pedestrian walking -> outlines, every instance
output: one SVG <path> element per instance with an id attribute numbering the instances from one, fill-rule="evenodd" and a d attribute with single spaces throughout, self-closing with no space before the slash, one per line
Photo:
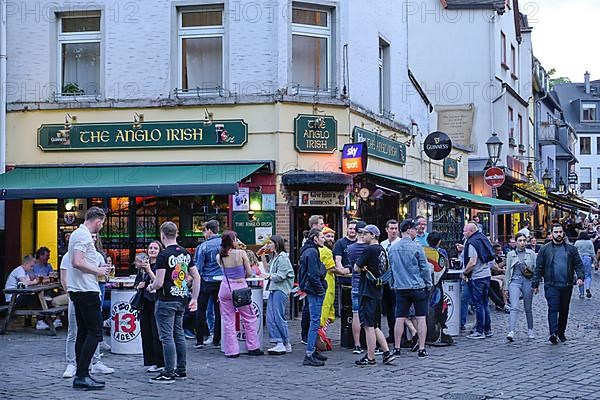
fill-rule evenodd
<path id="1" fill-rule="evenodd" d="M 165 364 L 164 370 L 160 374 L 148 380 L 152 383 L 160 383 L 171 384 L 177 379 L 187 379 L 186 360 L 186 350 L 185 335 L 183 329 L 183 317 L 186 306 L 192 311 L 197 310 L 197 302 L 200 286 L 200 277 L 191 256 L 186 249 L 177 244 L 178 229 L 176 224 L 171 221 L 166 221 L 160 227 L 160 237 L 165 249 L 158 254 L 156 262 L 156 279 L 145 289 L 151 293 L 157 292 L 157 301 L 155 307 L 155 316 L 160 338 L 162 345 Z M 192 288 L 191 301 L 186 277 L 189 273 L 192 280 Z"/>
<path id="2" fill-rule="evenodd" d="M 159 241 L 153 239 L 148 246 L 147 258 L 145 253 L 138 253 L 135 260 L 136 266 L 139 270 L 138 277 L 136 278 L 137 288 L 144 290 L 143 295 L 142 309 L 139 313 L 142 344 L 144 366 L 148 367 L 146 372 L 162 372 L 165 367 L 162 346 L 155 317 L 156 293 L 151 293 L 145 290 L 146 286 L 150 285 L 152 281 L 156 280 L 156 267 L 157 257 L 164 248 Z"/>
<path id="3" fill-rule="evenodd" d="M 357 261 L 354 267 L 360 274 L 359 293 L 360 297 L 359 316 L 361 325 L 365 331 L 367 350 L 367 354 L 359 360 L 354 363 L 359 366 L 376 366 L 375 353 L 376 345 L 379 345 L 383 351 L 383 364 L 390 364 L 394 361 L 395 357 L 390 351 L 384 334 L 379 327 L 381 316 L 381 301 L 383 294 L 383 286 L 377 280 L 388 269 L 388 261 L 386 253 L 384 249 L 378 242 L 380 232 L 377 226 L 373 225 L 367 225 L 363 230 L 363 241 L 369 245 Z"/>
<path id="4" fill-rule="evenodd" d="M 594 245 L 587 231 L 582 231 L 579 235 L 578 239 L 574 244 L 577 249 L 583 263 L 584 277 L 584 285 L 579 287 L 579 298 L 582 299 L 586 296 L 588 299 L 592 298 L 591 288 L 593 264 L 595 254 Z"/>
<path id="5" fill-rule="evenodd" d="M 293 287 L 295 276 L 292 264 L 286 251 L 284 239 L 279 235 L 273 235 L 268 244 L 263 246 L 264 250 L 258 253 L 268 252 L 271 258 L 268 264 L 264 253 L 262 257 L 263 264 L 267 273 L 262 277 L 269 280 L 269 282 L 266 289 L 270 292 L 267 304 L 267 325 L 271 342 L 276 345 L 266 351 L 270 354 L 278 355 L 291 353 L 292 348 L 288 330 L 288 323 L 286 319 L 286 306 Z"/>
<path id="6" fill-rule="evenodd" d="M 102 228 L 106 217 L 104 211 L 97 207 L 90 207 L 87 211 L 84 223 L 71 234 L 68 247 L 69 262 L 66 266 L 68 294 L 74 305 L 75 314 L 77 325 L 77 333 L 75 345 L 76 363 L 76 372 L 72 387 L 79 389 L 94 390 L 104 388 L 104 383 L 90 376 L 89 369 L 93 355 L 102 339 L 102 318 L 100 289 L 97 277 L 109 275 L 109 267 L 104 264 L 98 266 L 98 255 L 91 233 L 98 233 Z"/>
<path id="7" fill-rule="evenodd" d="M 517 248 L 509 252 L 507 256 L 503 287 L 504 300 L 505 304 L 509 298 L 510 300 L 509 331 L 506 337 L 508 341 L 512 342 L 516 335 L 516 329 L 519 312 L 520 297 L 522 296 L 527 324 L 529 339 L 534 339 L 532 306 L 533 292 L 531 279 L 535 268 L 536 256 L 534 250 L 527 248 L 527 236 L 523 233 L 517 233 L 516 238 Z"/>
<path id="8" fill-rule="evenodd" d="M 249 287 L 245 279 L 253 275 L 246 251 L 238 248 L 237 234 L 232 231 L 225 231 L 222 236 L 220 249 L 216 261 L 221 266 L 224 277 L 219 290 L 219 296 L 221 315 L 224 331 L 224 352 L 226 357 L 234 358 L 239 356 L 239 345 L 236 333 L 236 308 L 233 303 L 233 291 Z M 249 356 L 260 356 L 264 354 L 260 347 L 260 341 L 258 336 L 259 322 L 250 304 L 237 308 L 246 337 L 246 343 Z"/>
<path id="9" fill-rule="evenodd" d="M 395 342 L 394 355 L 399 357 L 402 337 L 404 333 L 405 323 L 409 316 L 409 310 L 413 305 L 417 323 L 418 345 L 418 358 L 424 358 L 429 355 L 425 347 L 425 342 L 427 334 L 427 327 L 426 318 L 428 311 L 428 305 L 429 289 L 432 285 L 432 272 L 428 264 L 422 245 L 415 240 L 417 233 L 417 225 L 415 220 L 409 218 L 400 223 L 401 240 L 390 247 L 388 255 L 393 277 L 392 287 L 395 291 L 396 303 Z"/>
<path id="10" fill-rule="evenodd" d="M 577 277 L 577 285 L 582 286 L 584 275 L 583 264 L 576 247 L 565 242 L 563 226 L 555 223 L 552 227 L 552 240 L 543 246 L 537 256 L 536 266 L 532 280 L 532 287 L 536 295 L 539 291 L 539 285 L 542 278 L 544 279 L 544 292 L 548 305 L 549 341 L 553 344 L 557 344 L 559 339 L 562 343 L 568 340 L 565 335 L 572 292 L 574 275 Z"/>
<path id="11" fill-rule="evenodd" d="M 300 289 L 306 293 L 309 307 L 310 323 L 307 339 L 306 354 L 302 365 L 317 366 L 323 366 L 327 357 L 318 352 L 316 348 L 317 333 L 319 328 L 322 307 L 327 287 L 327 284 L 325 280 L 326 272 L 324 265 L 321 261 L 318 249 L 324 245 L 324 237 L 320 228 L 312 228 L 307 234 L 305 243 L 300 251 L 299 283 Z"/>

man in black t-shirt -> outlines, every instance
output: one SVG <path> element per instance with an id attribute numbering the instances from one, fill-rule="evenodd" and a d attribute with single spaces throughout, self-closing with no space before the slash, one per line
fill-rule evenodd
<path id="1" fill-rule="evenodd" d="M 162 343 L 165 362 L 164 371 L 159 375 L 150 379 L 150 383 L 172 383 L 177 379 L 186 379 L 186 342 L 183 327 L 183 316 L 189 300 L 188 309 L 193 312 L 197 309 L 197 301 L 200 285 L 200 277 L 191 256 L 186 249 L 178 245 L 176 241 L 177 235 L 177 226 L 169 220 L 161 225 L 160 230 L 161 240 L 166 248 L 158 255 L 156 265 L 156 280 L 146 287 L 151 292 L 157 291 L 158 297 L 155 314 L 160 339 Z M 193 278 L 191 300 L 186 278 L 189 274 Z"/>
<path id="2" fill-rule="evenodd" d="M 352 271 L 352 266 L 348 258 L 346 250 L 349 245 L 356 243 L 357 237 L 357 221 L 349 221 L 347 227 L 347 235 L 337 240 L 334 246 L 333 253 L 335 259 L 336 267 L 340 270 L 343 268 L 347 268 Z M 343 285 L 351 285 L 351 277 L 337 277 L 337 283 Z"/>
<path id="3" fill-rule="evenodd" d="M 354 266 L 355 270 L 360 272 L 359 293 L 360 297 L 359 316 L 361 325 L 365 331 L 367 346 L 367 354 L 359 360 L 355 361 L 355 364 L 361 366 L 372 366 L 376 365 L 375 354 L 375 348 L 378 343 L 383 350 L 383 360 L 384 364 L 389 364 L 393 362 L 395 357 L 389 350 L 385 336 L 378 326 L 380 325 L 380 313 L 378 309 L 380 309 L 383 292 L 383 286 L 376 282 L 384 270 L 387 262 L 386 252 L 378 242 L 380 232 L 376 225 L 368 225 L 362 229 L 364 242 L 368 244 Z"/>

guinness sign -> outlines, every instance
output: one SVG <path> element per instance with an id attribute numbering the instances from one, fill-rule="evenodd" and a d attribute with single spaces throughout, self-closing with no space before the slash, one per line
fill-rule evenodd
<path id="1" fill-rule="evenodd" d="M 426 138 L 424 142 L 424 151 L 426 155 L 430 158 L 434 160 L 441 160 L 447 157 L 451 152 L 452 148 L 452 144 L 451 140 L 448 135 L 440 131 L 436 131 L 429 134 Z"/>

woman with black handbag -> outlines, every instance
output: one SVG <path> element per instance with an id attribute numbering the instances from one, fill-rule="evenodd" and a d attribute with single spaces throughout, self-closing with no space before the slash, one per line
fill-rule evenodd
<path id="1" fill-rule="evenodd" d="M 139 313 L 144 366 L 148 367 L 147 372 L 161 372 L 164 368 L 164 361 L 162 345 L 160 341 L 154 313 L 155 309 L 156 293 L 151 293 L 144 289 L 156 278 L 155 274 L 156 262 L 158 255 L 164 248 L 160 241 L 154 240 L 148 245 L 148 253 L 140 253 L 136 255 L 135 262 L 139 272 L 136 280 L 135 287 L 141 291 L 143 297 Z"/>
<path id="2" fill-rule="evenodd" d="M 514 340 L 519 310 L 520 297 L 522 294 L 528 329 L 528 339 L 534 339 L 532 308 L 533 292 L 531 279 L 536 265 L 536 255 L 534 251 L 526 248 L 527 243 L 527 239 L 524 233 L 518 233 L 516 236 L 517 248 L 508 252 L 506 262 L 506 270 L 503 284 L 505 303 L 509 296 L 510 300 L 509 331 L 507 335 L 507 340 L 511 342 Z"/>
<path id="3" fill-rule="evenodd" d="M 247 286 L 246 278 L 252 276 L 252 272 L 247 254 L 244 250 L 238 249 L 237 234 L 232 231 L 225 231 L 221 238 L 220 252 L 217 256 L 217 261 L 223 270 L 224 277 L 220 286 L 219 295 L 220 309 L 223 326 L 223 344 L 225 356 L 229 358 L 239 357 L 239 345 L 236 334 L 235 323 L 235 310 L 239 312 L 241 322 L 245 331 L 248 356 L 259 356 L 265 354 L 260 348 L 258 334 L 259 322 L 251 306 L 251 289 Z"/>

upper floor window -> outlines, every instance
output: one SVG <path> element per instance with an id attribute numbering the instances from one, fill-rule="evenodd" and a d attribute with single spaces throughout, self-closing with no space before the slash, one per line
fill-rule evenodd
<path id="1" fill-rule="evenodd" d="M 382 39 L 379 39 L 379 55 L 378 59 L 379 83 L 379 111 L 380 115 L 383 115 L 390 111 L 390 87 L 389 64 L 389 44 Z"/>
<path id="2" fill-rule="evenodd" d="M 514 113 L 513 108 L 509 106 L 508 109 L 508 128 L 509 144 L 515 145 L 514 132 Z"/>
<path id="3" fill-rule="evenodd" d="M 518 117 L 518 125 L 519 143 L 520 145 L 524 145 L 524 136 L 523 123 L 523 119 L 522 115 L 519 114 Z"/>
<path id="4" fill-rule="evenodd" d="M 505 33 L 501 31 L 501 63 L 502 67 L 506 68 L 508 67 L 507 62 L 507 42 Z"/>
<path id="5" fill-rule="evenodd" d="M 209 6 L 181 9 L 179 13 L 178 34 L 179 60 L 180 64 L 179 73 L 179 86 L 183 91 L 194 90 L 199 90 L 203 92 L 214 92 L 223 87 L 223 39 L 224 35 L 223 8 L 219 6 Z"/>
<path id="6" fill-rule="evenodd" d="M 516 77 L 517 75 L 517 59 L 516 50 L 514 46 L 514 45 L 511 44 L 511 70 L 513 77 Z"/>
<path id="7" fill-rule="evenodd" d="M 583 103 L 582 105 L 582 109 L 581 120 L 584 121 L 597 121 L 596 104 L 594 103 Z"/>
<path id="8" fill-rule="evenodd" d="M 580 169 L 580 180 L 579 178 L 580 185 L 580 189 L 585 190 L 591 190 L 592 186 L 592 169 L 589 167 L 583 167 L 581 168 Z"/>
<path id="9" fill-rule="evenodd" d="M 597 149 L 597 155 L 600 155 L 600 137 L 596 137 Z"/>
<path id="10" fill-rule="evenodd" d="M 71 13 L 58 16 L 59 27 L 58 32 L 58 47 L 59 55 L 57 59 L 59 63 L 58 72 L 59 76 L 57 80 L 61 86 L 60 95 L 65 96 L 97 96 L 100 92 L 101 48 L 101 19 L 100 12 L 92 12 L 88 11 L 84 13 Z"/>
<path id="11" fill-rule="evenodd" d="M 301 88 L 322 91 L 329 90 L 331 78 L 331 12 L 322 9 L 294 6 L 292 10 L 292 82 Z"/>
<path id="12" fill-rule="evenodd" d="M 581 137 L 579 138 L 580 150 L 580 154 L 585 155 L 590 155 L 591 153 L 591 137 Z"/>

